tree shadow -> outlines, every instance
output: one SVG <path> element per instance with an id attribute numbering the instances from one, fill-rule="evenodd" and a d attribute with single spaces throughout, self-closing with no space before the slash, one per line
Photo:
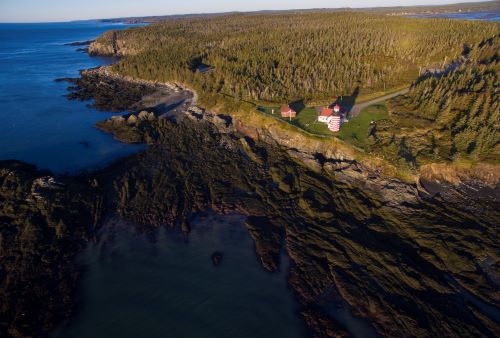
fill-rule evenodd
<path id="1" fill-rule="evenodd" d="M 301 112 L 301 111 L 305 109 L 305 107 L 306 107 L 303 99 L 299 99 L 301 100 L 297 100 L 290 103 L 290 107 L 296 112 L 297 112 L 297 114 Z"/>
<path id="2" fill-rule="evenodd" d="M 359 95 L 360 89 L 358 85 L 354 90 L 352 94 L 348 96 L 341 96 L 336 99 L 335 102 L 330 105 L 330 108 L 333 108 L 336 104 L 340 105 L 341 109 L 341 111 L 350 113 L 351 111 L 354 106 Z"/>
<path id="3" fill-rule="evenodd" d="M 153 107 L 149 108 L 151 110 L 157 115 L 167 113 L 177 108 L 182 105 L 185 101 L 184 99 L 168 104 L 166 103 L 161 103 Z"/>
<path id="4" fill-rule="evenodd" d="M 406 139 L 406 137 L 403 137 L 400 142 L 399 146 L 398 155 L 404 159 L 411 167 L 416 167 L 416 156 L 414 156 L 410 148 L 407 144 Z"/>

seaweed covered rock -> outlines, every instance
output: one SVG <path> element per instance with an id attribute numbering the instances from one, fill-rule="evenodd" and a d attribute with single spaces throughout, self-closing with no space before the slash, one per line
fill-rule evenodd
<path id="1" fill-rule="evenodd" d="M 50 172 L 40 171 L 30 165 L 15 161 L 0 161 L 0 299 L 0 337 L 45 337 L 53 327 L 72 313 L 74 291 L 81 271 L 71 261 L 92 235 L 99 222 L 102 210 L 102 199 L 98 190 L 86 179 L 72 178 L 54 178 Z"/>
<path id="2" fill-rule="evenodd" d="M 114 191 L 113 206 L 123 217 L 144 224 L 178 226 L 193 212 L 209 208 L 221 212 L 236 210 L 249 216 L 247 224 L 264 267 L 270 270 L 279 268 L 279 254 L 284 246 L 291 259 L 290 283 L 303 306 L 302 315 L 318 336 L 346 334 L 345 327 L 329 312 L 335 301 L 334 292 L 359 319 L 366 320 L 373 329 L 386 336 L 395 336 L 404 331 L 415 336 L 454 335 L 460 332 L 472 336 L 491 336 L 499 329 L 487 308 L 498 302 L 497 270 L 498 250 L 496 230 L 500 215 L 490 210 L 498 208 L 498 201 L 491 201 L 492 205 L 473 214 L 467 212 L 462 198 L 448 202 L 436 194 L 421 196 L 417 186 L 395 180 L 389 181 L 374 175 L 349 176 L 349 169 L 332 169 L 327 163 L 311 168 L 278 146 L 249 140 L 241 141 L 243 136 L 236 133 L 220 133 L 216 125 L 203 119 L 185 119 L 177 123 L 163 119 L 151 124 L 156 130 L 156 145 L 113 166 L 100 181 L 107 182 L 107 189 Z M 473 305 L 484 302 L 485 307 Z"/>
<path id="3" fill-rule="evenodd" d="M 66 96 L 72 100 L 87 101 L 93 99 L 92 107 L 99 110 L 118 112 L 127 111 L 135 111 L 137 107 L 137 103 L 141 100 L 143 96 L 154 93 L 157 89 L 152 85 L 145 82 L 136 82 L 126 81 L 117 77 L 113 77 L 105 74 L 102 68 L 98 68 L 81 72 L 81 77 L 74 79 L 63 79 L 73 84 L 68 88 L 71 92 Z"/>
<path id="4" fill-rule="evenodd" d="M 151 144 L 156 142 L 157 136 L 157 119 L 154 113 L 143 111 L 137 115 L 133 114 L 122 116 L 113 116 L 109 119 L 101 121 L 96 123 L 96 127 L 101 130 L 111 134 L 119 141 L 132 144 L 137 143 L 147 143 Z"/>

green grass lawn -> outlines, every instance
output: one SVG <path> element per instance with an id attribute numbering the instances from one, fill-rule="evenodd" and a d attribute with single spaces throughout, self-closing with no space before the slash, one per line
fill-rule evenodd
<path id="1" fill-rule="evenodd" d="M 274 116 L 280 119 L 307 131 L 314 134 L 333 136 L 332 132 L 329 131 L 325 123 L 321 123 L 317 121 L 318 113 L 315 108 L 311 107 L 306 107 L 297 113 L 297 117 L 291 120 L 291 122 L 289 118 L 282 118 L 281 115 L 279 106 L 262 107 L 257 108 L 260 111 L 271 115 L 274 108 Z"/>
<path id="2" fill-rule="evenodd" d="M 297 114 L 297 118 L 294 120 L 292 120 L 292 124 L 297 126 L 312 133 L 324 135 L 332 136 L 332 132 L 328 130 L 328 128 L 326 124 L 317 121 L 318 113 L 315 108 L 307 107 L 301 111 Z"/>
<path id="3" fill-rule="evenodd" d="M 380 103 L 368 107 L 362 110 L 358 116 L 349 120 L 349 122 L 343 124 L 340 131 L 336 136 L 360 148 L 364 149 L 369 127 L 371 121 L 376 121 L 386 119 L 389 117 L 386 105 L 384 103 Z"/>
<path id="4" fill-rule="evenodd" d="M 371 121 L 375 121 L 385 119 L 389 117 L 386 105 L 383 103 L 379 103 L 368 107 L 362 110 L 358 116 L 349 120 L 349 122 L 343 124 L 339 133 L 334 133 L 329 130 L 326 123 L 317 122 L 318 113 L 316 109 L 312 107 L 306 107 L 300 111 L 295 119 L 282 118 L 280 112 L 280 106 L 262 106 L 257 109 L 260 111 L 272 115 L 276 118 L 282 120 L 314 134 L 337 137 L 358 147 L 364 149 L 369 127 Z M 271 113 L 274 108 L 274 114 Z"/>

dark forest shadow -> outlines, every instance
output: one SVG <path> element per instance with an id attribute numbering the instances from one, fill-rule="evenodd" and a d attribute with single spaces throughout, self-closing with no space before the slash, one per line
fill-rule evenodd
<path id="1" fill-rule="evenodd" d="M 290 103 L 290 107 L 296 112 L 299 113 L 303 110 L 304 110 L 306 106 L 305 105 L 304 100 L 301 99 Z"/>
<path id="2" fill-rule="evenodd" d="M 151 108 L 150 109 L 156 114 L 161 114 L 166 113 L 173 110 L 182 105 L 185 101 L 184 99 L 169 104 L 163 103 L 159 104 Z"/>
<path id="3" fill-rule="evenodd" d="M 354 90 L 352 94 L 349 96 L 341 96 L 337 98 L 335 102 L 330 105 L 330 108 L 332 108 L 337 104 L 339 104 L 341 108 L 341 111 L 348 112 L 350 112 L 354 106 L 359 95 L 360 89 L 358 85 Z"/>

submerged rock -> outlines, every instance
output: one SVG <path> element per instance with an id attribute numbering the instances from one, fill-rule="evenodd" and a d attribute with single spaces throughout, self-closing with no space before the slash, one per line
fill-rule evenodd
<path id="1" fill-rule="evenodd" d="M 217 251 L 211 255 L 211 259 L 214 266 L 219 266 L 221 263 L 223 256 L 223 254 L 221 252 Z"/>
<path id="2" fill-rule="evenodd" d="M 67 46 L 84 46 L 89 45 L 95 41 L 96 40 L 87 40 L 85 41 L 80 41 L 68 43 L 64 44 Z"/>
<path id="3" fill-rule="evenodd" d="M 189 234 L 191 230 L 191 228 L 188 221 L 186 220 L 184 220 L 181 224 L 181 231 L 185 234 Z"/>

